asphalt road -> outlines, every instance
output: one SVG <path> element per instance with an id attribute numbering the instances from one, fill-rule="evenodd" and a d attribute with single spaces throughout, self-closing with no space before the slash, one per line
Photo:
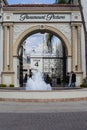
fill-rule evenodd
<path id="1" fill-rule="evenodd" d="M 43 103 L 30 103 L 12 102 L 0 102 L 0 130 L 87 130 L 87 101 L 81 101 L 79 102 L 67 102 Z"/>
<path id="2" fill-rule="evenodd" d="M 0 130 L 87 130 L 87 112 L 65 112 L 61 113 L 1 113 L 0 116 Z"/>

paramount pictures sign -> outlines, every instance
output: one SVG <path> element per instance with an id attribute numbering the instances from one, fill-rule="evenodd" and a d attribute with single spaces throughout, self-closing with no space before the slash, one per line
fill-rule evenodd
<path id="1" fill-rule="evenodd" d="M 51 13 L 53 14 L 16 14 L 15 13 L 14 18 L 16 21 L 25 22 L 52 22 L 65 21 L 70 21 L 70 14 L 55 14 Z"/>
<path id="2" fill-rule="evenodd" d="M 34 13 L 34 14 L 29 13 L 31 14 L 27 13 L 21 13 L 23 14 L 14 13 L 4 13 L 3 17 L 3 21 L 7 21 L 5 22 L 9 21 L 18 22 L 64 22 L 77 21 L 81 21 L 81 15 L 78 13 L 59 13 L 61 14 L 57 13 L 53 13 L 43 14 L 44 13 L 40 14 L 39 13 L 37 14 Z"/>

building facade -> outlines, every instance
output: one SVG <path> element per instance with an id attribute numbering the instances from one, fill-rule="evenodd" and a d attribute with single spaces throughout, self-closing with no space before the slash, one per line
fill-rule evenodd
<path id="1" fill-rule="evenodd" d="M 87 12 L 87 4 L 85 0 L 79 0 L 80 9 L 82 17 L 83 25 L 84 25 L 85 39 L 85 45 L 86 47 L 85 46 L 86 54 L 86 78 L 87 76 L 87 14 L 86 16 Z"/>
<path id="2" fill-rule="evenodd" d="M 85 48 L 85 36 L 83 24 L 80 9 L 80 7 L 78 3 L 74 4 L 58 5 L 59 4 L 47 5 L 27 5 L 11 5 L 4 3 L 6 4 L 1 7 L 0 20 L 0 65 L 1 63 L 0 72 L 0 83 L 8 85 L 13 84 L 16 86 L 14 87 L 19 87 L 19 60 L 19 51 L 20 47 L 26 38 L 31 35 L 37 32 L 43 33 L 46 32 L 50 32 L 57 36 L 57 37 L 61 39 L 62 42 L 66 49 L 67 53 L 66 58 L 67 56 L 66 65 L 66 72 L 70 72 L 73 71 L 76 73 L 77 79 L 76 85 L 79 86 L 82 82 L 83 79 L 86 78 L 86 69 Z"/>

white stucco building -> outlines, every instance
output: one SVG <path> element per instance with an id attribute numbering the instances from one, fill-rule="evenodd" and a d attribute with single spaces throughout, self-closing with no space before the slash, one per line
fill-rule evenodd
<path id="1" fill-rule="evenodd" d="M 86 0 L 80 0 L 80 2 L 82 9 L 81 7 L 83 15 L 85 23 L 86 29 L 87 32 L 87 4 Z"/>
<path id="2" fill-rule="evenodd" d="M 87 76 L 87 2 L 84 0 L 79 0 L 80 8 L 82 16 L 83 23 L 84 27 L 85 37 L 85 45 L 86 49 L 85 47 L 86 51 L 86 78 Z"/>

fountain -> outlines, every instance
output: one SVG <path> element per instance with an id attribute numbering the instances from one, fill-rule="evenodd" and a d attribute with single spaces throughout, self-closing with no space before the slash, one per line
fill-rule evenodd
<path id="1" fill-rule="evenodd" d="M 35 73 L 31 76 L 33 77 L 30 77 L 27 81 L 26 86 L 26 90 L 52 90 L 51 85 L 46 83 L 43 78 L 43 77 L 42 73 L 38 72 Z"/>

